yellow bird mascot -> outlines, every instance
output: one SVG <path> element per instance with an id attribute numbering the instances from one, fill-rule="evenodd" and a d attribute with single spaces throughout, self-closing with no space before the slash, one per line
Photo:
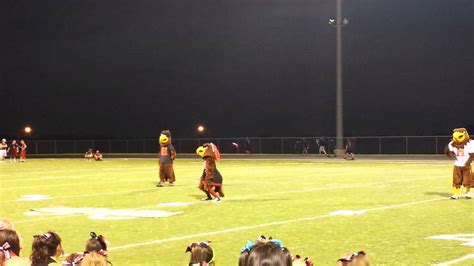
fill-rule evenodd
<path id="1" fill-rule="evenodd" d="M 201 156 L 204 162 L 203 172 L 201 176 L 199 185 L 199 189 L 203 191 L 207 196 L 201 200 L 211 200 L 217 202 L 221 201 L 221 199 L 224 195 L 222 188 L 223 181 L 223 177 L 217 169 L 216 165 L 216 161 L 220 160 L 220 154 L 218 150 L 217 146 L 212 143 L 206 143 L 201 146 L 197 148 L 196 153 Z"/>
<path id="2" fill-rule="evenodd" d="M 159 154 L 159 176 L 160 180 L 156 187 L 163 187 L 165 182 L 167 181 L 169 182 L 169 186 L 173 186 L 175 181 L 175 175 L 173 167 L 173 162 L 176 156 L 176 152 L 175 149 L 171 143 L 171 132 L 168 130 L 163 130 L 159 138 L 160 149 Z"/>
<path id="3" fill-rule="evenodd" d="M 465 128 L 456 128 L 453 130 L 452 141 L 448 145 L 446 151 L 446 155 L 451 158 L 455 160 L 454 164 L 453 177 L 453 194 L 450 199 L 459 199 L 459 197 L 461 186 L 464 186 L 466 193 L 466 199 L 472 199 L 472 193 L 470 189 L 472 185 L 472 176 L 471 163 L 474 158 L 474 141 L 470 141 L 470 136 Z"/>

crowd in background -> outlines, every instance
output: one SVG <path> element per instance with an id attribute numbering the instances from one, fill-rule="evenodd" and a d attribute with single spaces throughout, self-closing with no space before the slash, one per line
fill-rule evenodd
<path id="1" fill-rule="evenodd" d="M 89 148 L 84 155 L 84 158 L 90 161 L 93 159 L 96 161 L 102 161 L 103 159 L 103 154 L 98 150 L 94 153 L 92 149 L 93 148 Z"/>
<path id="2" fill-rule="evenodd" d="M 4 163 L 6 158 L 9 158 L 11 163 L 16 163 L 18 156 L 20 162 L 25 162 L 26 156 L 26 151 L 28 146 L 24 140 L 20 140 L 19 144 L 14 138 L 11 142 L 7 142 L 7 140 L 6 139 L 2 139 L 0 143 L 0 163 Z"/>
<path id="3" fill-rule="evenodd" d="M 335 154 L 336 146 L 336 142 L 334 138 L 317 138 L 313 141 L 313 145 L 307 138 L 303 138 L 296 141 L 294 148 L 296 154 L 300 154 L 305 155 L 312 153 L 323 155 L 327 157 L 336 157 L 336 152 Z M 354 151 L 354 141 L 350 139 L 346 139 L 344 145 L 344 154 L 343 158 L 349 160 L 355 160 Z"/>
<path id="4" fill-rule="evenodd" d="M 15 229 L 9 220 L 0 218 L 0 266 L 102 266 L 113 265 L 108 259 L 107 248 L 108 242 L 104 236 L 91 232 L 90 237 L 85 244 L 84 252 L 72 253 L 64 256 L 64 251 L 62 247 L 62 240 L 58 233 L 52 231 L 48 231 L 42 234 L 33 236 L 31 251 L 29 258 L 22 257 L 23 243 L 22 236 Z M 240 266 L 314 266 L 314 262 L 311 258 L 307 257 L 303 259 L 301 255 L 292 255 L 287 247 L 285 247 L 282 241 L 271 237 L 267 239 L 265 236 L 260 236 L 255 242 L 248 240 L 240 251 L 240 256 L 237 263 Z M 211 241 L 204 242 L 193 242 L 187 246 L 186 251 L 190 253 L 189 266 L 216 266 L 216 253 L 211 246 Z M 360 251 L 355 253 L 350 253 L 337 260 L 338 265 L 345 266 L 369 266 L 369 261 L 364 251 Z"/>
<path id="5" fill-rule="evenodd" d="M 61 258 L 64 254 L 61 237 L 55 231 L 48 231 L 42 234 L 34 235 L 31 248 L 31 253 L 29 258 L 22 257 L 23 243 L 21 234 L 17 232 L 9 220 L 0 218 L 0 266 L 66 266 L 106 266 L 111 264 L 107 259 L 107 240 L 101 235 L 91 232 L 90 237 L 86 242 L 84 252 L 78 253 L 71 253 L 61 262 Z"/>

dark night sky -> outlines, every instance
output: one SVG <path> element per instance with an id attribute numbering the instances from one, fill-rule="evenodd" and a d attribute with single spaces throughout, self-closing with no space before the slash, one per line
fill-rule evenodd
<path id="1" fill-rule="evenodd" d="M 327 23 L 335 14 L 335 0 L 176 0 L 139 0 L 119 1 L 75 0 L 39 1 L 3 0 L 0 9 L 1 34 L 0 61 L 1 135 L 9 135 L 26 123 L 31 123 L 41 137 L 67 136 L 152 137 L 167 127 L 178 137 L 193 137 L 193 128 L 199 121 L 208 124 L 214 136 L 290 136 L 335 134 L 335 29 Z M 468 126 L 474 131 L 474 0 L 344 0 L 344 15 L 351 22 L 344 29 L 344 94 L 345 132 L 349 135 L 416 135 L 449 134 L 453 127 Z"/>

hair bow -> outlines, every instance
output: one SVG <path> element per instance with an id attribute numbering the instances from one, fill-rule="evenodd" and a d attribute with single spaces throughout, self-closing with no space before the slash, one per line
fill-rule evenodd
<path id="1" fill-rule="evenodd" d="M 11 258 L 10 251 L 9 251 L 11 246 L 10 245 L 8 242 L 5 242 L 0 248 L 0 252 L 3 252 L 6 259 L 7 260 Z"/>

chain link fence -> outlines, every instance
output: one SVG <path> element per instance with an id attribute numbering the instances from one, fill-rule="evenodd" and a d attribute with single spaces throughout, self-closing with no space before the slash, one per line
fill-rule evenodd
<path id="1" fill-rule="evenodd" d="M 335 138 L 327 137 L 259 137 L 252 138 L 173 138 L 173 144 L 178 153 L 194 153 L 197 147 L 206 142 L 212 142 L 217 145 L 222 153 L 245 153 L 249 147 L 251 153 L 262 154 L 292 154 L 301 153 L 304 146 L 309 154 L 316 154 L 320 151 L 316 139 L 324 140 L 326 150 L 331 150 L 335 142 Z M 112 139 L 110 140 L 30 140 L 28 143 L 28 153 L 33 154 L 66 154 L 70 153 L 77 154 L 83 153 L 90 148 L 94 150 L 99 150 L 103 153 L 156 153 L 158 150 L 158 144 L 156 139 L 130 139 L 120 140 Z M 452 137 L 448 136 L 389 136 L 379 137 L 353 137 L 344 139 L 344 143 L 351 142 L 353 149 L 356 154 L 442 154 L 445 147 Z"/>

